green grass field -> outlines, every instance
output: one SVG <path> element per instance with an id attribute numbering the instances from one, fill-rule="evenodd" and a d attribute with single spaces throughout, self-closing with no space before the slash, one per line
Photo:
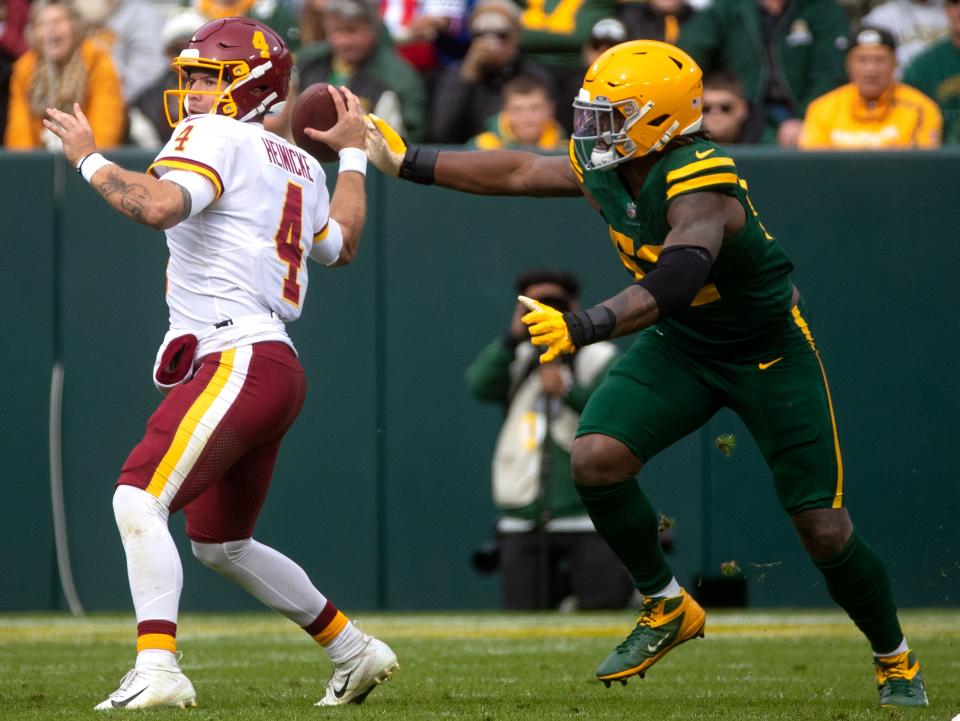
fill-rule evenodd
<path id="1" fill-rule="evenodd" d="M 352 719 L 511 721 L 567 719 L 733 720 L 760 719 L 851 721 L 858 719 L 936 719 L 947 721 L 960 712 L 960 611 L 907 612 L 901 615 L 909 637 L 922 662 L 931 701 L 929 710 L 879 710 L 867 645 L 843 614 L 831 612 L 713 612 L 708 615 L 707 637 L 674 649 L 645 679 L 605 688 L 591 677 L 597 663 L 632 627 L 633 617 L 625 613 L 537 614 L 467 613 L 358 615 L 365 630 L 389 641 L 400 657 L 401 671 L 360 706 L 315 709 L 330 667 L 324 653 L 304 634 L 283 619 L 266 614 L 222 615 L 188 614 L 181 618 L 178 642 L 185 655 L 181 664 L 197 688 L 199 708 L 117 712 L 150 719 L 188 718 L 194 721 L 243 719 L 273 721 L 340 717 Z M 102 719 L 91 708 L 113 689 L 132 663 L 132 616 L 99 615 L 77 620 L 62 615 L 0 615 L 0 719 Z"/>

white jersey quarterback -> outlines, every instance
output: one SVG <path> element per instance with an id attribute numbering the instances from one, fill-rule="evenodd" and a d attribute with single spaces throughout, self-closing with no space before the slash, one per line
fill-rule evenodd
<path id="1" fill-rule="evenodd" d="M 215 114 L 189 116 L 176 127 L 170 139 L 148 170 L 156 177 L 177 180 L 186 179 L 185 172 L 201 175 L 214 186 L 213 200 L 205 207 L 192 207 L 191 216 L 165 232 L 169 251 L 166 291 L 171 336 L 188 330 L 199 338 L 197 357 L 247 343 L 276 340 L 292 345 L 282 324 L 299 318 L 308 287 L 307 257 L 327 265 L 337 260 L 343 240 L 336 223 L 329 219 L 329 196 L 323 171 L 316 159 L 254 122 L 241 122 Z"/>

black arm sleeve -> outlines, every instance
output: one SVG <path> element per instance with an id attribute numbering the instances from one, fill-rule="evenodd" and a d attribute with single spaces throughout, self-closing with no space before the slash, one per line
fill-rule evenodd
<path id="1" fill-rule="evenodd" d="M 664 319 L 688 307 L 703 285 L 713 264 L 713 260 L 709 252 L 703 247 L 694 245 L 672 245 L 663 249 L 659 256 L 656 267 L 637 283 L 649 292 L 657 303 L 660 319 Z"/>

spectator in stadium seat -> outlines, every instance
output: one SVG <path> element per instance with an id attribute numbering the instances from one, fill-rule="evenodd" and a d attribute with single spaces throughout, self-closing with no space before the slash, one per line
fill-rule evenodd
<path id="1" fill-rule="evenodd" d="M 304 48 L 324 40 L 323 19 L 323 13 L 327 0 L 305 0 L 302 6 L 298 23 L 301 43 Z"/>
<path id="2" fill-rule="evenodd" d="M 395 52 L 385 33 L 376 0 L 328 0 L 324 12 L 325 40 L 302 50 L 297 61 L 300 89 L 319 82 L 348 86 L 360 99 L 365 112 L 370 112 L 399 125 L 398 129 L 408 137 L 422 139 L 425 125 L 425 92 L 422 79 L 409 63 Z"/>
<path id="3" fill-rule="evenodd" d="M 849 33 L 847 16 L 835 0 L 716 0 L 709 8 L 697 13 L 683 26 L 678 44 L 694 58 L 707 75 L 719 69 L 731 72 L 743 83 L 746 96 L 753 106 L 763 112 L 765 123 L 764 140 L 786 147 L 796 147 L 802 125 L 802 118 L 809 102 L 844 82 L 843 62 Z"/>
<path id="4" fill-rule="evenodd" d="M 742 85 L 736 77 L 729 73 L 720 71 L 712 74 L 704 79 L 703 100 L 703 127 L 715 142 L 723 144 L 732 144 L 755 143 L 759 141 L 763 131 L 763 119 L 760 113 L 754 112 L 744 96 Z"/>
<path id="5" fill-rule="evenodd" d="M 599 20 L 591 29 L 590 36 L 581 50 L 582 68 L 584 72 L 590 67 L 603 52 L 617 44 L 624 42 L 630 38 L 629 30 L 623 21 L 611 17 Z M 578 87 L 583 79 L 579 78 Z"/>
<path id="6" fill-rule="evenodd" d="M 560 102 L 556 116 L 568 134 L 573 131 L 573 120 L 572 103 L 578 94 L 587 70 L 601 54 L 611 47 L 629 39 L 629 32 L 625 24 L 619 19 L 612 17 L 599 19 L 591 29 L 589 38 L 584 44 L 581 50 L 581 66 L 579 72 L 567 77 L 565 86 L 561 87 L 559 96 Z"/>
<path id="7" fill-rule="evenodd" d="M 14 63 L 28 48 L 25 32 L 29 11 L 29 5 L 28 0 L 0 0 L 0 138 L 2 138 L 6 124 L 8 102 L 10 90 L 10 80 Z"/>
<path id="8" fill-rule="evenodd" d="M 168 66 L 157 31 L 163 27 L 165 17 L 156 4 L 147 0 L 75 0 L 77 8 L 90 30 L 89 37 L 110 53 L 122 83 L 124 101 L 128 106 L 138 100 L 141 94 L 166 73 Z"/>
<path id="9" fill-rule="evenodd" d="M 520 46 L 526 55 L 548 69 L 552 74 L 556 88 L 567 88 L 572 83 L 582 81 L 581 55 L 583 46 L 589 39 L 591 30 L 598 21 L 606 17 L 616 17 L 621 8 L 621 0 L 520 0 L 525 7 L 521 17 L 522 35 Z M 572 110 L 564 106 L 559 109 L 563 112 L 559 118 L 566 128 L 572 127 Z"/>
<path id="10" fill-rule="evenodd" d="M 694 14 L 693 8 L 684 0 L 628 0 L 622 4 L 619 16 L 628 29 L 629 39 L 651 39 L 676 44 L 680 34 L 682 25 Z"/>
<path id="11" fill-rule="evenodd" d="M 548 88 L 544 81 L 534 76 L 521 75 L 504 84 L 502 111 L 488 121 L 488 130 L 472 138 L 468 143 L 468 147 L 486 150 L 490 149 L 519 147 L 536 148 L 545 152 L 556 152 L 564 150 L 567 145 L 563 128 L 554 118 L 554 103 L 549 94 Z"/>
<path id="12" fill-rule="evenodd" d="M 916 56 L 904 72 L 903 83 L 916 88 L 938 103 L 944 119 L 943 144 L 960 144 L 960 0 L 945 0 L 944 10 L 949 22 L 950 32 L 949 37 L 934 45 Z"/>
<path id="13" fill-rule="evenodd" d="M 178 88 L 178 72 L 169 65 L 188 44 L 194 32 L 208 21 L 193 8 L 183 7 L 171 14 L 164 25 L 160 35 L 160 39 L 167 61 L 167 71 L 148 88 L 142 92 L 129 108 L 128 113 L 130 124 L 129 136 L 132 142 L 141 147 L 155 147 L 166 142 L 172 131 L 171 120 L 177 118 L 178 113 L 174 97 L 165 96 L 164 90 Z M 169 116 L 165 109 L 165 105 L 169 105 Z"/>
<path id="14" fill-rule="evenodd" d="M 570 593 L 575 597 L 575 606 L 582 609 L 622 608 L 632 596 L 632 582 L 619 561 L 596 532 L 574 488 L 569 455 L 581 410 L 619 352 L 609 341 L 591 345 L 566 358 L 542 365 L 521 317 L 528 311 L 518 302 L 505 335 L 488 343 L 466 370 L 467 385 L 477 399 L 502 404 L 506 415 L 497 440 L 492 466 L 493 499 L 501 513 L 497 526 L 503 608 L 515 611 L 555 606 Z M 548 269 L 531 269 L 516 278 L 516 292 L 560 308 L 579 310 L 579 282 L 572 274 Z M 540 588 L 543 561 L 548 562 L 547 588 Z"/>
<path id="15" fill-rule="evenodd" d="M 882 29 L 866 27 L 856 32 L 847 59 L 847 69 L 851 82 L 813 101 L 808 108 L 799 145 L 804 149 L 848 149 L 935 148 L 941 144 L 942 118 L 936 103 L 914 88 L 895 80 L 896 61 L 895 42 L 891 34 Z"/>
<path id="16" fill-rule="evenodd" d="M 894 38 L 897 44 L 897 59 L 900 70 L 905 68 L 918 53 L 946 36 L 949 31 L 948 22 L 943 13 L 943 0 L 887 0 L 864 15 L 861 22 L 863 26 L 875 27 L 887 30 Z"/>
<path id="17" fill-rule="evenodd" d="M 429 140 L 438 143 L 462 143 L 484 131 L 487 121 L 500 111 L 502 87 L 510 80 L 520 75 L 533 75 L 544 81 L 550 89 L 550 97 L 555 97 L 554 86 L 550 74 L 545 68 L 526 57 L 519 49 L 520 33 L 520 11 L 510 0 L 479 0 L 473 11 L 470 22 L 470 45 L 463 60 L 452 64 L 443 71 L 436 85 L 430 113 Z"/>
<path id="18" fill-rule="evenodd" d="M 98 146 L 105 148 L 117 146 L 122 142 L 126 114 L 120 81 L 109 54 L 86 37 L 81 18 L 70 0 L 36 0 L 31 6 L 28 30 L 30 49 L 14 63 L 11 81 L 7 124 L 4 137 L 4 146 L 9 149 L 27 150 L 44 148 L 60 150 L 60 140 L 42 126 L 47 107 L 72 112 L 74 103 L 79 103 L 90 122 Z"/>
<path id="19" fill-rule="evenodd" d="M 381 11 L 384 23 L 396 45 L 396 51 L 420 72 L 428 75 L 440 64 L 440 54 L 438 50 L 438 41 L 443 45 L 441 38 L 448 39 L 461 33 L 467 11 L 467 0 L 382 0 Z"/>

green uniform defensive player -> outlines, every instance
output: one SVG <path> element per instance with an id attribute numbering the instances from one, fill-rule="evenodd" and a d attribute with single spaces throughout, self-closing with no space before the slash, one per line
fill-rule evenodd
<path id="1" fill-rule="evenodd" d="M 843 502 L 843 467 L 830 392 L 799 293 L 790 281 L 791 262 L 760 220 L 731 156 L 701 133 L 702 73 L 684 51 L 656 41 L 635 41 L 612 47 L 590 66 L 575 104 L 575 128 L 568 157 L 545 157 L 519 151 L 439 152 L 407 146 L 378 117 L 369 119 L 367 154 L 382 171 L 408 180 L 482 194 L 545 196 L 584 196 L 603 217 L 620 260 L 636 282 L 589 310 L 563 313 L 530 299 L 521 298 L 531 311 L 525 317 L 534 343 L 545 347 L 542 362 L 601 339 L 639 333 L 630 350 L 616 363 L 585 407 L 571 455 L 576 488 L 596 527 L 630 572 L 645 601 L 635 628 L 597 668 L 597 677 L 606 684 L 644 673 L 675 646 L 704 634 L 705 612 L 679 585 L 659 548 L 657 516 L 635 479 L 644 462 L 705 423 L 720 407 L 732 408 L 749 428 L 772 471 L 778 498 L 834 598 L 872 644 L 881 706 L 925 706 L 927 699 L 919 666 L 901 631 L 889 579 L 880 559 L 855 530 Z"/>

